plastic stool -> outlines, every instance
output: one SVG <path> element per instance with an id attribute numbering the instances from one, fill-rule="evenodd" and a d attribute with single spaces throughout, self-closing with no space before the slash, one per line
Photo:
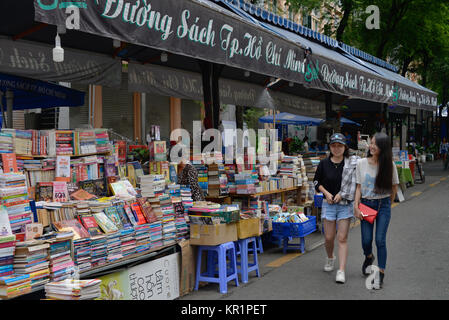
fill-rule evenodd
<path id="1" fill-rule="evenodd" d="M 223 294 L 227 293 L 227 283 L 232 280 L 235 280 L 235 285 L 239 287 L 237 270 L 236 253 L 235 247 L 233 242 L 229 242 L 215 246 L 199 246 L 198 248 L 197 267 L 196 272 L 195 291 L 198 291 L 199 281 L 207 282 L 218 283 L 220 292 Z M 207 251 L 207 270 L 205 274 L 201 274 L 201 267 L 202 253 Z M 230 263 L 230 268 L 227 267 L 227 256 L 229 257 Z M 218 277 L 215 277 L 216 273 L 215 267 L 218 265 Z M 217 258 L 217 262 L 216 264 L 215 258 Z"/>
<path id="2" fill-rule="evenodd" d="M 257 251 L 257 243 L 255 237 L 249 237 L 251 238 L 241 239 L 236 242 L 238 245 L 237 255 L 240 255 L 240 262 L 237 262 L 237 265 L 241 267 L 238 271 L 241 275 L 241 279 L 243 283 L 248 283 L 249 273 L 253 271 L 257 271 L 256 272 L 257 277 L 260 277 L 258 262 Z M 252 263 L 250 263 L 248 255 L 249 255 L 249 244 L 252 244 L 252 252 L 254 259 Z"/>
<path id="3" fill-rule="evenodd" d="M 257 236 L 256 239 L 257 249 L 258 253 L 263 253 L 263 247 L 262 238 L 259 236 Z M 248 248 L 248 252 L 251 253 L 253 252 L 253 248 Z"/>

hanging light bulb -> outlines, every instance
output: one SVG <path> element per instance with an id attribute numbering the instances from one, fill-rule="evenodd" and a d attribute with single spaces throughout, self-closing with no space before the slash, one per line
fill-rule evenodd
<path id="1" fill-rule="evenodd" d="M 57 33 L 55 41 L 55 47 L 53 50 L 53 61 L 58 63 L 64 61 L 64 50 L 61 46 L 61 40 L 58 33 Z"/>
<path id="2" fill-rule="evenodd" d="M 66 34 L 66 26 L 62 25 L 58 25 L 57 28 L 57 33 L 60 34 Z"/>
<path id="3" fill-rule="evenodd" d="M 113 39 L 113 47 L 115 48 L 119 48 L 121 45 L 121 41 L 116 39 Z"/>
<path id="4" fill-rule="evenodd" d="M 166 52 L 162 52 L 161 55 L 161 62 L 166 63 L 168 60 L 168 54 Z"/>

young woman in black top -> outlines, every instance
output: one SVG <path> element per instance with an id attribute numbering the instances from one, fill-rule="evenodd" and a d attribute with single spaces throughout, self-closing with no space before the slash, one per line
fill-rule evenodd
<path id="1" fill-rule="evenodd" d="M 353 207 L 352 202 L 354 198 L 356 184 L 355 183 L 355 170 L 357 163 L 357 156 L 349 157 L 349 149 L 346 143 L 346 138 L 340 132 L 332 135 L 329 143 L 330 149 L 330 156 L 322 160 L 319 165 L 315 174 L 314 183 L 317 192 L 322 192 L 324 196 L 322 207 L 322 217 L 325 235 L 325 247 L 327 255 L 326 263 L 324 269 L 327 273 L 334 270 L 335 258 L 333 254 L 335 237 L 338 223 L 338 231 L 337 235 L 339 248 L 339 269 L 336 275 L 336 283 L 345 283 L 345 269 L 348 251 L 347 246 L 347 240 L 350 224 L 350 220 L 353 216 Z"/>

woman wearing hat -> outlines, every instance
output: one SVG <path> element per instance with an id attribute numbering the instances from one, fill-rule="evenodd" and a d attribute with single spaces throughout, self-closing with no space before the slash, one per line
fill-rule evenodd
<path id="1" fill-rule="evenodd" d="M 349 156 L 349 148 L 347 145 L 345 136 L 340 133 L 336 133 L 331 136 L 329 145 L 330 149 L 330 154 L 328 158 L 321 160 L 314 177 L 314 185 L 317 192 L 322 192 L 324 196 L 322 208 L 322 215 L 325 237 L 325 247 L 327 255 L 324 271 L 329 272 L 333 271 L 335 262 L 334 249 L 335 236 L 337 232 L 338 245 L 339 268 L 336 274 L 336 283 L 345 283 L 345 270 L 348 251 L 347 241 L 350 223 L 350 221 L 353 216 L 353 203 L 356 186 L 356 180 L 355 171 L 359 157 L 355 156 Z"/>

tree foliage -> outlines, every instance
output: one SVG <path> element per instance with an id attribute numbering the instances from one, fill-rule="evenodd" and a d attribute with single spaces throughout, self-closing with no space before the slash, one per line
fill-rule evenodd
<path id="1" fill-rule="evenodd" d="M 439 93 L 440 102 L 447 103 L 449 99 L 449 40 L 449 1 L 445 0 L 286 0 L 287 5 L 297 11 L 309 12 L 314 9 L 320 10 L 322 18 L 328 21 L 324 32 L 336 39 L 386 61 L 398 67 L 400 73 L 404 76 L 409 72 L 417 74 L 421 84 Z M 368 29 L 365 24 L 369 14 L 364 11 L 371 5 L 376 5 L 380 12 L 380 29 Z M 334 8 L 339 8 L 340 14 L 337 18 Z M 335 28 L 329 27 L 335 24 Z"/>

